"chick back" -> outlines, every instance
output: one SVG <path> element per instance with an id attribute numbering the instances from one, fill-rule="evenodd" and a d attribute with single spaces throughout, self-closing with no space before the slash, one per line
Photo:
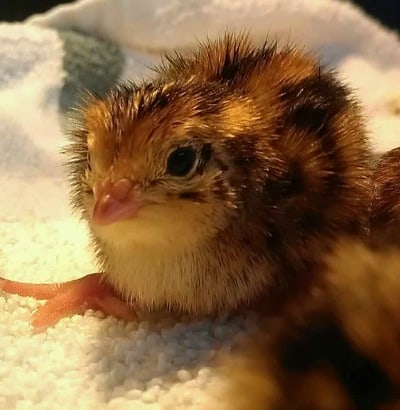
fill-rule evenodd
<path id="1" fill-rule="evenodd" d="M 373 189 L 372 198 L 370 223 L 371 239 L 377 246 L 386 246 L 396 244 L 400 244 L 400 148 L 396 148 L 384 154 L 374 169 L 372 177 L 372 185 Z"/>

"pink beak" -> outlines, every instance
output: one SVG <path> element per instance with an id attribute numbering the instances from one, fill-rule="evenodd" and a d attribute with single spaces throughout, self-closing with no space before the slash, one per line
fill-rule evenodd
<path id="1" fill-rule="evenodd" d="M 135 198 L 132 191 L 136 184 L 132 180 L 125 178 L 112 182 L 108 180 L 99 183 L 96 183 L 93 190 L 94 194 L 95 203 L 92 215 L 92 220 L 95 225 L 106 225 L 134 217 L 136 216 L 141 205 Z"/>

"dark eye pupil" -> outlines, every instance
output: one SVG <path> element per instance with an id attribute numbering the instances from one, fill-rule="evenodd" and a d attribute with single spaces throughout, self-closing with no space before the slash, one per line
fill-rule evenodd
<path id="1" fill-rule="evenodd" d="M 179 148 L 172 152 L 168 158 L 167 163 L 167 173 L 176 176 L 183 176 L 187 174 L 193 167 L 196 159 L 196 151 L 192 148 L 186 147 L 184 148 Z"/>

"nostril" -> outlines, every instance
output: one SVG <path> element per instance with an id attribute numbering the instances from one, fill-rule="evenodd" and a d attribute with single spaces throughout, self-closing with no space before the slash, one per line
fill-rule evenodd
<path id="1" fill-rule="evenodd" d="M 136 185 L 135 182 L 130 179 L 126 178 L 122 178 L 112 183 L 108 178 L 104 180 L 96 182 L 93 187 L 94 200 L 100 200 L 104 196 L 110 196 L 117 201 L 121 201 L 127 197 L 129 193 L 134 187 Z"/>
<path id="2" fill-rule="evenodd" d="M 119 180 L 112 184 L 109 191 L 110 195 L 117 200 L 121 200 L 125 198 L 129 193 L 135 185 L 133 181 L 127 178 L 124 178 Z"/>

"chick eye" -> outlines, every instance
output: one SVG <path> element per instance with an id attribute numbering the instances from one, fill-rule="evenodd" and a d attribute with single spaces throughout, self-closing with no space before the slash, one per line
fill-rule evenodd
<path id="1" fill-rule="evenodd" d="M 173 151 L 169 156 L 167 160 L 167 167 L 166 172 L 171 175 L 178 176 L 185 176 L 193 167 L 195 163 L 196 159 L 196 152 L 193 148 L 189 147 L 181 147 Z"/>

